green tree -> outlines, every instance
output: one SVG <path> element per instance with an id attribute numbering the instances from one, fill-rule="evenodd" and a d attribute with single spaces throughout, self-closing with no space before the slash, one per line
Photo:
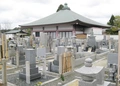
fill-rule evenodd
<path id="1" fill-rule="evenodd" d="M 111 27 L 108 31 L 107 29 L 106 32 L 108 34 L 114 35 L 118 34 L 118 31 L 120 27 L 120 16 L 116 16 L 112 15 L 108 23 L 106 24 L 111 25 Z"/>
<path id="2" fill-rule="evenodd" d="M 31 34 L 31 29 L 29 27 L 27 30 L 26 28 L 26 33 L 27 31 L 29 37 Z"/>
<path id="3" fill-rule="evenodd" d="M 60 4 L 56 12 L 60 11 L 64 6 L 61 4 Z"/>
<path id="4" fill-rule="evenodd" d="M 114 25 L 114 21 L 115 19 L 114 15 L 112 15 L 108 23 L 106 24 L 110 25 Z"/>

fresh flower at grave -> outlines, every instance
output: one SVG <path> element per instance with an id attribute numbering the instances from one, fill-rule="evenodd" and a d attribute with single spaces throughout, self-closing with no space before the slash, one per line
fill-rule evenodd
<path id="1" fill-rule="evenodd" d="M 38 82 L 35 86 L 41 86 L 42 82 Z"/>

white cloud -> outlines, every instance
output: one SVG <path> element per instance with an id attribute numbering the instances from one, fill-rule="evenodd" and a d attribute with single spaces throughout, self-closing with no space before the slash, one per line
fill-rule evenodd
<path id="1" fill-rule="evenodd" d="M 68 3 L 68 5 L 71 9 L 73 11 L 79 14 L 89 18 L 97 21 L 101 23 L 106 24 L 109 20 L 112 14 L 114 15 L 118 15 L 120 14 L 119 7 L 120 9 L 119 0 L 0 0 L 0 23 L 7 21 L 11 22 L 13 28 L 19 25 L 33 21 L 47 16 L 56 12 L 57 9 L 60 4 Z"/>

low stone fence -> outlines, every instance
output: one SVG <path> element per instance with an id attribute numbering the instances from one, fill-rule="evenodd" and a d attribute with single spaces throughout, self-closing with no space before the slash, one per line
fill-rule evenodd
<path id="1" fill-rule="evenodd" d="M 110 51 L 106 51 L 106 52 L 100 54 L 96 54 L 96 58 L 97 60 L 100 59 L 102 58 L 100 57 L 107 56 Z"/>
<path id="2" fill-rule="evenodd" d="M 99 54 L 93 53 L 84 57 L 80 58 L 78 58 L 74 59 L 74 63 L 73 61 L 74 67 L 79 66 L 83 64 L 86 58 L 90 58 L 94 61 L 95 60 L 101 59 L 103 56 L 107 56 L 110 51 L 106 51 L 106 52 Z"/>
<path id="3" fill-rule="evenodd" d="M 62 86 L 81 86 L 79 84 L 79 80 L 77 79 L 74 80 Z"/>
<path id="4" fill-rule="evenodd" d="M 66 81 L 62 81 L 60 77 L 60 75 L 53 79 L 45 82 L 44 83 L 43 82 L 41 86 L 58 86 L 58 83 L 61 83 L 63 85 L 61 86 L 65 85 L 65 84 L 70 82 L 75 79 L 75 73 L 73 72 L 65 74 L 64 75 L 64 80 Z"/>

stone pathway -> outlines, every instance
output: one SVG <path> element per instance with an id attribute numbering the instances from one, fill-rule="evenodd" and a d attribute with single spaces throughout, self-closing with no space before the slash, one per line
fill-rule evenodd
<path id="1" fill-rule="evenodd" d="M 106 67 L 107 65 L 107 58 L 104 56 L 103 58 L 94 62 L 93 61 L 93 66 L 102 66 Z"/>

